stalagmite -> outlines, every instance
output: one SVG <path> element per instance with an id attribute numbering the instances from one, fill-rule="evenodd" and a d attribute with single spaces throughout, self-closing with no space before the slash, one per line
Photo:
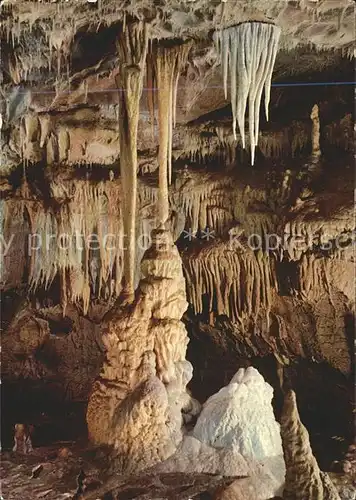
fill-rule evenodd
<path id="1" fill-rule="evenodd" d="M 265 109 L 267 121 L 270 96 L 270 89 L 273 69 L 278 48 L 280 33 L 280 28 L 271 24 L 256 22 L 248 22 L 216 32 L 214 38 L 221 57 L 225 96 L 227 99 L 227 90 L 228 72 L 230 72 L 231 100 L 233 119 L 233 132 L 236 139 L 236 122 L 239 126 L 243 146 L 245 149 L 245 115 L 248 100 L 249 110 L 249 131 L 251 150 L 251 161 L 253 166 L 255 155 L 255 148 L 258 142 L 260 106 L 263 88 L 265 92 Z"/>
<path id="2" fill-rule="evenodd" d="M 308 432 L 300 420 L 296 400 L 296 396 L 294 392 L 290 390 L 285 396 L 283 411 L 281 421 L 281 431 L 283 448 L 286 467 L 286 479 L 284 492 L 283 496 L 284 500 L 341 500 L 328 475 L 320 471 L 316 460 L 312 452 L 310 445 Z"/>
<path id="3" fill-rule="evenodd" d="M 169 231 L 160 229 L 153 233 L 152 245 L 145 255 L 141 267 L 143 278 L 140 282 L 135 302 L 128 307 L 122 308 L 114 306 L 105 319 L 103 341 L 107 349 L 105 361 L 100 375 L 95 382 L 88 406 L 87 419 L 90 438 L 94 443 L 113 446 L 118 456 L 115 466 L 118 472 L 135 473 L 164 460 L 174 453 L 182 438 L 183 413 L 194 414 L 199 408 L 185 390 L 186 385 L 192 375 L 192 367 L 185 357 L 188 340 L 184 325 L 180 319 L 188 305 L 185 298 L 185 284 L 180 256 Z"/>
<path id="4" fill-rule="evenodd" d="M 155 43 L 152 48 L 152 52 L 151 56 L 154 67 L 154 76 L 153 80 L 157 87 L 158 116 L 159 132 L 159 198 L 158 202 L 159 210 L 159 222 L 162 224 L 167 221 L 169 213 L 168 186 L 171 182 L 172 140 L 172 131 L 175 124 L 176 102 L 178 84 L 178 80 L 182 69 L 186 63 L 189 51 L 193 42 L 186 42 L 179 45 L 165 45 L 162 43 Z"/>
<path id="5" fill-rule="evenodd" d="M 120 59 L 120 68 L 118 82 L 120 91 L 120 112 L 119 116 L 120 132 L 120 166 L 123 189 L 124 214 L 123 219 L 126 242 L 124 254 L 124 273 L 125 279 L 124 290 L 127 300 L 132 300 L 134 292 L 135 243 L 135 227 L 137 196 L 137 136 L 139 113 L 139 106 L 143 85 L 143 75 L 148 43 L 148 29 L 146 24 L 136 23 L 126 27 L 120 39 L 118 47 Z"/>
<path id="6" fill-rule="evenodd" d="M 320 125 L 319 112 L 319 108 L 317 104 L 315 104 L 312 109 L 310 117 L 312 121 L 312 156 L 314 160 L 318 160 L 321 155 L 320 144 Z"/>
<path id="7" fill-rule="evenodd" d="M 155 74 L 159 90 L 158 99 L 159 121 L 159 228 L 152 234 L 152 244 L 145 254 L 141 264 L 142 276 L 135 299 L 130 306 L 113 308 L 106 319 L 103 340 L 107 348 L 106 357 L 101 374 L 94 384 L 87 411 L 87 420 L 90 439 L 97 444 L 111 445 L 118 455 L 117 468 L 123 472 L 139 471 L 167 458 L 174 453 L 182 439 L 183 412 L 190 413 L 200 405 L 194 405 L 185 388 L 192 375 L 192 367 L 185 359 L 187 333 L 181 318 L 187 307 L 185 284 L 181 259 L 177 248 L 174 244 L 170 230 L 164 226 L 168 218 L 168 184 L 170 180 L 172 136 L 172 128 L 174 121 L 177 84 L 181 67 L 186 59 L 190 44 L 170 48 L 156 47 L 154 52 Z M 132 168 L 134 155 L 131 147 L 136 147 L 136 141 L 125 137 L 124 150 L 126 185 L 123 177 L 123 190 L 128 187 L 132 190 L 133 178 L 137 173 Z M 132 103 L 127 95 L 124 112 L 130 117 Z M 130 213 L 130 222 L 125 224 L 131 231 L 135 212 Z"/>

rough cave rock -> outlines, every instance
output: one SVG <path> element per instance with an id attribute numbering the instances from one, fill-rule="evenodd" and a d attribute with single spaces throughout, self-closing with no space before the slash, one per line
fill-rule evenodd
<path id="1" fill-rule="evenodd" d="M 101 488 L 96 498 L 114 490 L 118 474 L 126 474 L 113 498 L 128 488 L 137 499 L 153 491 L 158 498 L 164 476 L 179 498 L 205 494 L 221 500 L 284 498 L 350 498 L 356 481 L 351 463 L 335 474 L 330 470 L 344 464 L 354 441 L 353 378 L 355 308 L 354 127 L 354 81 L 355 6 L 353 0 L 215 0 L 59 1 L 5 0 L 1 2 L 0 25 L 2 97 L 0 101 L 0 251 L 2 374 L 2 432 L 8 477 L 4 494 L 10 498 L 12 481 L 36 495 L 49 490 L 48 500 L 66 489 L 73 495 L 89 494 L 73 459 L 64 480 L 40 478 L 32 485 L 16 475 L 16 461 L 44 460 L 43 446 L 75 441 L 75 457 L 91 471 L 85 453 L 98 453 Z M 28 457 L 11 452 L 18 430 L 34 444 Z M 132 492 L 135 471 L 149 471 L 146 488 Z M 188 485 L 183 493 L 177 473 Z"/>

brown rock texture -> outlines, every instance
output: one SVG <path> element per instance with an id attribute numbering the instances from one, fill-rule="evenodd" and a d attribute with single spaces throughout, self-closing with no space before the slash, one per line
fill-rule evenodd
<path id="1" fill-rule="evenodd" d="M 216 490 L 228 486 L 236 477 L 226 478 L 222 475 L 217 474 L 165 473 L 152 469 L 144 473 L 136 474 L 128 477 L 110 473 L 108 469 L 108 464 L 104 454 L 90 450 L 84 450 L 77 446 L 72 448 L 66 456 L 58 453 L 58 449 L 51 447 L 35 449 L 32 454 L 21 456 L 5 452 L 2 457 L 0 468 L 2 479 L 2 492 L 8 500 L 23 498 L 57 500 L 64 500 L 68 498 L 79 498 L 93 500 L 109 497 L 118 500 L 129 498 L 139 500 L 159 500 L 163 498 L 176 498 L 180 500 L 187 500 L 194 497 L 199 499 L 212 498 Z"/>
<path id="2" fill-rule="evenodd" d="M 89 435 L 96 445 L 109 445 L 119 472 L 132 473 L 171 459 L 174 467 L 184 446 L 183 432 L 193 426 L 200 405 L 185 390 L 193 371 L 186 354 L 189 334 L 188 358 L 196 370 L 189 389 L 202 402 L 225 385 L 238 368 L 257 367 L 275 389 L 275 412 L 279 416 L 283 382 L 289 382 L 297 392 L 301 415 L 313 439 L 323 432 L 329 436 L 331 455 L 337 442 L 342 457 L 351 435 L 353 324 L 355 316 L 354 271 L 354 134 L 353 111 L 354 4 L 353 0 L 136 0 L 60 1 L 4 0 L 1 5 L 0 193 L 0 283 L 2 295 L 2 380 L 9 412 L 5 408 L 6 436 L 12 448 L 15 423 L 35 423 L 34 446 L 50 406 L 70 431 L 64 406 L 87 406 Z M 221 494 L 226 497 L 264 497 L 263 467 L 237 460 L 245 474 L 255 471 L 253 489 L 248 477 Z M 213 472 L 215 464 L 235 473 L 228 454 L 202 450 L 192 442 L 191 463 L 208 467 L 199 473 Z M 305 468 L 312 476 L 302 484 L 318 496 L 323 489 L 332 491 L 313 459 Z M 251 83 L 248 120 L 239 112 L 239 129 L 253 132 L 250 139 L 233 130 L 240 97 Z M 173 489 L 157 486 L 156 476 L 134 494 L 149 497 L 151 491 L 182 495 L 173 476 Z M 245 73 L 236 36 L 253 31 L 253 40 L 244 38 L 251 67 Z M 269 66 L 264 98 L 271 101 L 265 112 L 252 111 L 262 96 L 263 59 Z M 230 32 L 230 58 L 214 45 Z M 278 48 L 262 32 L 281 33 Z M 41 489 L 37 494 L 55 498 L 58 492 Z M 224 88 L 228 64 L 232 73 L 228 89 Z M 125 283 L 130 290 L 124 305 L 121 299 Z M 18 497 L 29 483 L 21 478 Z M 76 482 L 73 474 L 70 492 L 75 495 Z M 300 446 L 310 453 L 305 435 Z M 310 406 L 317 418 L 308 420 Z M 195 479 L 187 478 L 187 492 Z M 163 221 L 166 227 L 152 232 Z M 296 422 L 293 429 L 304 434 Z M 254 168 L 250 158 L 255 148 Z"/>
<path id="3" fill-rule="evenodd" d="M 151 248 L 146 252 L 141 265 L 143 278 L 140 282 L 135 302 L 130 306 L 125 307 L 115 306 L 104 319 L 105 325 L 103 340 L 107 349 L 106 358 L 99 378 L 95 381 L 88 405 L 87 416 L 89 435 L 93 443 L 113 446 L 118 456 L 119 468 L 126 472 L 145 468 L 165 459 L 174 452 L 182 438 L 182 410 L 188 413 L 192 410 L 191 399 L 185 388 L 192 375 L 191 364 L 184 359 L 188 338 L 181 318 L 187 306 L 185 295 L 185 284 L 180 256 L 169 231 L 161 227 L 154 233 Z"/>

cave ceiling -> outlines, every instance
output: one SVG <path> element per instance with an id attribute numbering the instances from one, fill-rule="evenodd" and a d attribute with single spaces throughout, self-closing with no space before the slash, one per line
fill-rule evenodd
<path id="1" fill-rule="evenodd" d="M 23 158 L 33 163 L 38 162 L 41 156 L 35 147 L 24 153 L 19 123 L 26 110 L 58 131 L 66 129 L 77 146 L 67 156 L 58 159 L 65 165 L 87 163 L 102 165 L 114 165 L 118 163 L 118 93 L 117 89 L 118 65 L 117 41 L 127 22 L 136 19 L 148 21 L 150 25 L 150 39 L 193 39 L 188 64 L 179 80 L 177 103 L 177 124 L 173 138 L 174 157 L 183 159 L 182 150 L 187 149 L 187 136 L 215 137 L 214 127 L 222 125 L 225 135 L 230 133 L 231 106 L 224 96 L 219 56 L 213 44 L 213 31 L 251 20 L 277 23 L 281 28 L 279 51 L 274 70 L 271 103 L 271 123 L 263 122 L 262 133 L 278 132 L 287 120 L 307 119 L 316 95 L 328 97 L 324 88 L 319 88 L 302 98 L 303 88 L 277 86 L 289 82 L 352 81 L 354 25 L 353 4 L 352 0 L 277 0 L 272 2 L 265 0 L 208 1 L 204 0 L 178 2 L 152 1 L 121 2 L 105 0 L 90 2 L 80 0 L 69 2 L 18 2 L 9 0 L 2 3 L 1 20 L 3 111 L 3 128 L 11 137 L 11 146 L 3 151 L 3 172 L 19 164 Z M 150 118 L 146 81 L 141 101 L 138 143 L 140 165 L 149 170 L 155 169 L 155 154 L 158 143 L 157 125 Z M 46 138 L 40 137 L 41 149 Z M 293 116 L 287 112 L 293 107 Z M 334 91 L 342 94 L 343 88 Z"/>

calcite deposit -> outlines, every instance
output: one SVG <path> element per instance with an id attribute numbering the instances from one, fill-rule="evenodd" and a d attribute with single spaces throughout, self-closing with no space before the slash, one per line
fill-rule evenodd
<path id="1" fill-rule="evenodd" d="M 221 500 L 286 498 L 308 500 L 340 497 L 355 486 L 349 448 L 354 443 L 353 406 L 354 264 L 354 45 L 355 21 L 353 0 L 175 0 L 21 1 L 5 0 L 0 7 L 1 79 L 0 122 L 0 257 L 2 372 L 2 439 L 5 452 L 5 496 L 40 498 L 122 498 L 213 498 Z M 338 480 L 323 473 L 343 463 Z"/>
<path id="2" fill-rule="evenodd" d="M 186 386 L 192 375 L 192 366 L 184 359 L 188 340 L 186 330 L 181 320 L 187 306 L 181 260 L 169 231 L 162 227 L 154 233 L 152 245 L 145 254 L 141 265 L 143 276 L 134 302 L 126 307 L 114 306 L 103 320 L 105 333 L 103 338 L 107 351 L 102 371 L 93 386 L 88 405 L 87 418 L 89 436 L 95 444 L 112 445 L 119 456 L 119 468 L 126 473 L 140 470 L 156 464 L 172 455 L 182 439 L 183 418 L 181 412 L 196 414 L 199 410 L 199 406 L 186 391 Z"/>
<path id="3" fill-rule="evenodd" d="M 271 403 L 274 390 L 264 381 L 262 376 L 254 368 L 250 367 L 245 370 L 241 368 L 234 376 L 229 385 L 225 387 L 206 401 L 199 416 L 193 432 L 194 437 L 215 448 L 231 447 L 246 457 L 261 460 L 265 458 L 277 456 L 282 454 L 279 426 L 275 420 Z"/>
<path id="4" fill-rule="evenodd" d="M 286 478 L 286 482 L 283 497 L 287 500 L 294 500 L 307 498 L 339 500 L 340 498 L 335 487 L 328 476 L 320 470 L 310 447 L 308 432 L 300 420 L 297 407 L 295 392 L 289 391 L 285 397 L 282 419 L 281 420 L 284 455 L 287 469 Z"/>

